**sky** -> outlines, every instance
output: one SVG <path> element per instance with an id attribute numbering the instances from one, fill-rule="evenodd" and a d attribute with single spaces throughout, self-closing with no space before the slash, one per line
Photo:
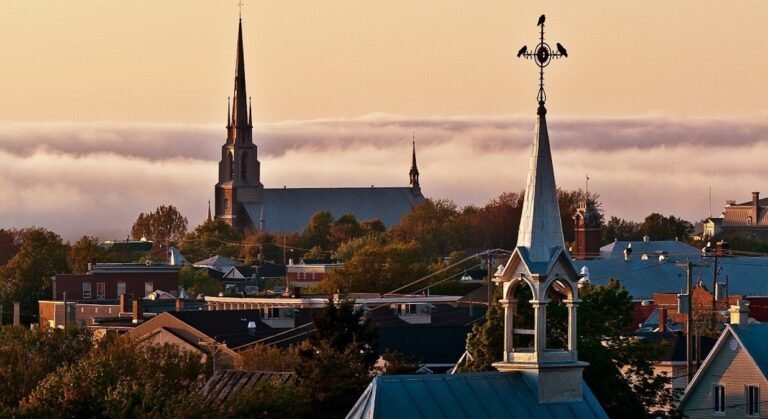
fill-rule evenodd
<path id="1" fill-rule="evenodd" d="M 768 1 L 673 1 L 626 2 L 405 0 L 371 1 L 314 0 L 273 2 L 250 0 L 242 8 L 248 94 L 253 98 L 254 129 L 265 187 L 407 186 L 412 135 L 416 138 L 423 193 L 429 197 L 449 199 L 461 205 L 482 205 L 503 192 L 524 189 L 536 110 L 537 66 L 514 55 L 523 44 L 531 48 L 538 42 L 537 16 L 547 14 L 547 41 L 565 44 L 570 56 L 547 67 L 548 120 L 557 185 L 567 189 L 583 188 L 588 173 L 590 190 L 600 194 L 606 214 L 638 221 L 655 211 L 695 221 L 721 212 L 725 200 L 749 201 L 753 190 L 768 196 L 764 172 L 768 146 Z M 232 96 L 238 11 L 236 1 L 67 0 L 0 1 L 0 228 L 35 226 L 49 227 L 71 241 L 86 233 L 105 239 L 124 238 L 138 214 L 168 203 L 178 207 L 193 227 L 204 219 L 216 179 L 219 150 L 224 141 L 227 97 Z"/>

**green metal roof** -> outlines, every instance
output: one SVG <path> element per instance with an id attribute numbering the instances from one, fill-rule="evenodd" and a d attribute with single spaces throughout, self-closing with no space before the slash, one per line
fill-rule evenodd
<path id="1" fill-rule="evenodd" d="M 447 375 L 401 375 L 379 376 L 374 379 L 347 416 L 348 419 L 356 418 L 378 419 L 401 418 L 425 419 L 442 418 L 534 418 L 538 419 L 559 418 L 609 418 L 586 384 L 583 384 L 584 399 L 579 402 L 549 403 L 538 403 L 535 378 L 519 373 L 488 372 Z"/>

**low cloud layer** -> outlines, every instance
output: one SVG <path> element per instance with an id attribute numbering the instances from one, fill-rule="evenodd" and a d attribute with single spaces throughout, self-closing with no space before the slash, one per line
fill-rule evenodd
<path id="1" fill-rule="evenodd" d="M 139 212 L 147 212 L 162 204 L 174 204 L 189 218 L 191 228 L 204 219 L 208 200 L 212 200 L 218 159 L 225 135 L 223 126 L 155 125 L 108 123 L 86 124 L 65 123 L 33 124 L 1 123 L 0 128 L 0 227 L 46 226 L 71 240 L 88 233 L 104 239 L 124 238 Z M 262 165 L 262 181 L 266 187 L 396 186 L 407 185 L 412 135 L 415 131 L 422 186 L 426 196 L 451 199 L 462 205 L 483 204 L 504 191 L 520 191 L 525 185 L 534 122 L 532 115 L 488 118 L 464 117 L 407 118 L 374 113 L 360 118 L 279 122 L 254 127 Z M 761 169 L 768 151 L 768 124 L 759 119 L 678 119 L 645 117 L 641 118 L 552 118 L 549 128 L 558 186 L 571 189 L 584 187 L 585 175 L 590 174 L 590 190 L 600 193 L 607 214 L 638 220 L 654 211 L 676 215 L 694 221 L 709 215 L 708 189 L 712 188 L 712 213 L 719 214 L 725 199 L 748 201 L 752 190 L 768 192 Z"/>

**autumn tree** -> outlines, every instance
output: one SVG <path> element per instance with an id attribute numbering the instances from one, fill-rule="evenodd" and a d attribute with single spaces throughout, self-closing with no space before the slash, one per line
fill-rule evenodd
<path id="1" fill-rule="evenodd" d="M 68 248 L 59 235 L 43 228 L 33 227 L 18 231 L 20 244 L 18 252 L 0 269 L 0 301 L 7 303 L 13 301 L 21 302 L 22 312 L 26 315 L 37 314 L 37 301 L 42 298 L 48 298 L 51 294 L 51 277 L 56 274 L 69 272 L 67 260 Z"/>
<path id="2" fill-rule="evenodd" d="M 106 250 L 100 244 L 96 237 L 88 236 L 82 236 L 79 240 L 70 246 L 68 257 L 70 271 L 74 273 L 84 273 L 88 271 L 88 264 L 99 261 L 106 262 L 103 258 L 106 256 Z"/>
<path id="3" fill-rule="evenodd" d="M 89 351 L 92 345 L 91 334 L 89 330 L 85 328 L 70 327 L 64 330 L 58 329 L 31 329 L 21 326 L 7 325 L 0 327 L 0 405 L 8 409 L 15 409 L 21 400 L 25 398 L 46 376 L 55 371 L 64 364 L 75 362 L 83 355 Z M 1 406 L 0 416 L 4 416 Z"/>
<path id="4" fill-rule="evenodd" d="M 399 224 L 390 230 L 391 240 L 406 243 L 414 241 L 418 243 L 426 258 L 432 259 L 447 255 L 452 251 L 463 248 L 462 237 L 466 237 L 459 227 L 465 227 L 465 223 L 459 222 L 460 214 L 458 207 L 454 202 L 447 200 L 434 200 L 428 199 L 414 207 L 412 211 L 403 216 Z"/>
<path id="5" fill-rule="evenodd" d="M 424 263 L 420 246 L 415 242 L 402 243 L 398 242 L 391 242 L 387 244 L 380 244 L 375 241 L 370 241 L 359 248 L 340 266 L 332 270 L 321 283 L 319 287 L 328 292 L 386 292 L 419 278 L 428 273 L 427 265 Z"/>
<path id="6" fill-rule="evenodd" d="M 14 229 L 7 230 L 5 229 L 0 229 L 0 267 L 6 263 L 18 252 L 20 243 L 18 241 L 18 232 Z"/>
<path id="7" fill-rule="evenodd" d="M 153 241 L 156 246 L 165 247 L 172 245 L 179 245 L 187 232 L 188 220 L 172 205 L 161 205 L 153 211 L 146 214 L 140 213 L 131 230 L 132 237 L 137 240 L 144 238 L 148 240 Z"/>
<path id="8" fill-rule="evenodd" d="M 641 231 L 641 227 L 640 223 L 630 221 L 613 216 L 612 216 L 602 229 L 602 239 L 604 243 L 610 243 L 616 240 L 629 241 L 642 239 L 643 234 Z"/>
<path id="9" fill-rule="evenodd" d="M 208 372 L 198 353 L 184 350 L 170 344 L 154 345 L 123 339 L 109 339 L 102 342 L 77 361 L 61 365 L 55 374 L 50 374 L 31 393 L 20 406 L 23 416 L 38 417 L 203 417 L 211 414 L 201 401 L 193 397 L 201 387 Z"/>
<path id="10" fill-rule="evenodd" d="M 192 261 L 204 259 L 214 255 L 219 255 L 229 257 L 233 257 L 239 254 L 241 250 L 240 242 L 243 237 L 234 228 L 223 220 L 216 219 L 214 220 L 207 220 L 198 226 L 190 233 L 185 238 L 181 250 L 185 257 Z"/>
<path id="11" fill-rule="evenodd" d="M 333 215 L 329 212 L 325 211 L 321 211 L 312 215 L 312 216 L 308 223 L 305 227 L 301 234 L 299 243 L 302 248 L 307 249 L 318 246 L 322 249 L 329 249 L 330 245 L 330 234 L 334 221 Z"/>

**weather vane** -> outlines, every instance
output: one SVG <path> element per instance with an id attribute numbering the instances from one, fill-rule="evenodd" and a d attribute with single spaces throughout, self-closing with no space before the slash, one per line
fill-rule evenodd
<path id="1" fill-rule="evenodd" d="M 537 97 L 539 104 L 543 106 L 546 101 L 546 94 L 544 88 L 544 68 L 549 65 L 552 59 L 558 59 L 562 57 L 568 57 L 567 51 L 560 43 L 556 43 L 557 52 L 553 51 L 549 45 L 544 40 L 544 31 L 545 15 L 541 15 L 537 24 L 540 28 L 540 41 L 534 50 L 529 52 L 525 45 L 517 52 L 517 57 L 523 57 L 529 59 L 533 59 L 540 69 L 539 89 Z"/>

